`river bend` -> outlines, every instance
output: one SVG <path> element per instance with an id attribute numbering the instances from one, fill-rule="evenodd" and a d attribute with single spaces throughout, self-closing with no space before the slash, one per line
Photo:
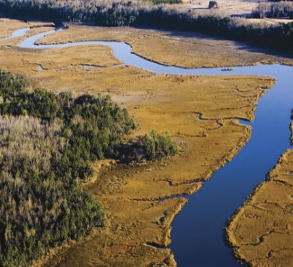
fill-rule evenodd
<path id="1" fill-rule="evenodd" d="M 44 49 L 82 45 L 106 45 L 112 47 L 114 55 L 126 65 L 131 65 L 157 73 L 205 75 L 252 75 L 271 76 L 276 78 L 276 84 L 259 100 L 254 121 L 248 124 L 252 126 L 252 135 L 250 140 L 238 154 L 231 161 L 214 173 L 199 191 L 189 197 L 189 202 L 175 218 L 172 224 L 172 243 L 170 247 L 174 253 L 176 261 L 179 267 L 187 267 L 202 266 L 206 267 L 239 266 L 232 254 L 232 250 L 225 245 L 223 235 L 227 220 L 259 183 L 263 181 L 270 170 L 275 166 L 280 155 L 290 147 L 290 132 L 289 128 L 291 111 L 293 107 L 292 88 L 293 67 L 278 65 L 261 65 L 245 67 L 235 67 L 230 71 L 222 72 L 222 68 L 204 69 L 186 69 L 161 65 L 144 59 L 132 53 L 130 45 L 120 42 L 103 42 L 97 41 L 70 43 L 54 45 L 35 45 L 34 43 L 47 34 L 54 34 L 54 30 L 45 33 L 41 33 L 28 38 L 18 45 L 22 48 L 33 49 Z M 18 36 L 26 33 L 27 29 L 17 32 Z M 10 38 L 17 37 L 14 33 Z"/>

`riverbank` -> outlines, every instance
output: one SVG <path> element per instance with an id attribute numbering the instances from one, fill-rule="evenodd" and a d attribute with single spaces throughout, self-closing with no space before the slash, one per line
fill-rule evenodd
<path id="1" fill-rule="evenodd" d="M 0 14 L 0 39 L 10 37 L 15 30 L 26 28 L 32 28 L 29 33 L 28 35 L 32 35 L 37 33 L 43 30 L 43 27 L 54 27 L 53 23 L 42 22 L 38 21 L 27 21 L 29 22 L 18 20 L 10 19 L 6 18 L 2 18 Z M 12 38 L 9 42 L 13 42 Z M 1 46 L 2 44 L 3 40 L 2 42 L 1 40 Z M 40 29 L 40 31 L 37 30 Z"/>
<path id="2" fill-rule="evenodd" d="M 112 167 L 99 172 L 95 183 L 87 186 L 87 190 L 93 193 L 102 204 L 107 213 L 108 220 L 105 228 L 95 230 L 94 234 L 83 241 L 49 258 L 46 264 L 42 262 L 43 266 L 151 266 L 160 261 L 170 266 L 175 266 L 173 254 L 166 246 L 170 243 L 170 226 L 173 218 L 187 201 L 182 198 L 173 198 L 197 191 L 213 172 L 232 158 L 248 140 L 250 135 L 250 128 L 237 123 L 238 118 L 252 120 L 257 101 L 274 82 L 272 78 L 252 76 L 214 77 L 203 76 L 155 74 L 132 66 L 123 66 L 111 53 L 109 48 L 101 46 L 88 46 L 36 51 L 16 48 L 16 39 L 1 45 L 0 52 L 2 67 L 24 75 L 35 86 L 41 86 L 55 92 L 70 90 L 75 93 L 110 94 L 115 101 L 128 108 L 139 125 L 134 135 L 144 134 L 152 129 L 162 132 L 168 131 L 180 147 L 180 154 L 171 159 L 136 168 L 128 167 Z M 116 29 L 106 28 L 103 34 L 118 40 L 118 37 L 134 46 L 144 33 L 147 37 L 141 41 L 141 52 L 149 50 L 150 40 L 154 47 L 162 47 L 153 53 L 153 61 L 161 62 L 159 55 L 164 43 L 170 44 L 171 50 L 165 54 L 167 62 L 174 65 L 181 61 L 182 45 L 186 45 L 185 58 L 189 55 L 196 63 L 199 55 L 194 52 L 193 42 L 202 40 L 195 37 L 180 37 L 180 42 L 176 45 L 171 45 L 176 37 L 153 31 L 139 31 L 127 28 L 120 28 L 120 36 Z M 57 43 L 76 40 L 77 35 L 80 40 L 99 39 L 102 29 L 83 26 L 49 36 L 50 42 Z M 237 50 L 237 46 L 230 41 L 225 49 L 226 53 L 233 49 L 231 56 L 238 65 L 247 60 L 248 51 Z M 256 51 L 249 59 L 251 64 L 255 64 L 262 60 L 278 60 Z M 212 44 L 223 50 L 217 40 L 209 39 Z M 81 65 L 94 65 L 100 68 L 86 68 Z M 218 60 L 220 65 L 227 66 L 223 60 Z M 202 41 L 202 47 L 207 45 Z"/>
<path id="3" fill-rule="evenodd" d="M 282 154 L 275 167 L 271 170 L 266 178 L 266 181 L 258 185 L 245 202 L 234 214 L 226 228 L 227 241 L 234 251 L 235 256 L 240 260 L 245 262 L 252 266 L 293 266 L 292 252 L 293 252 L 292 238 L 293 234 L 292 197 L 292 176 L 293 150 L 289 149 Z M 290 141 L 292 146 L 293 127 L 291 122 L 290 126 L 291 134 Z"/>
<path id="4" fill-rule="evenodd" d="M 233 248 L 236 256 L 241 260 L 243 260 L 251 266 L 293 266 L 292 254 L 293 250 L 292 239 L 293 234 L 292 221 L 292 174 L 293 150 L 287 150 L 280 158 L 277 165 L 269 174 L 266 181 L 257 186 L 251 196 L 236 213 L 233 217 L 230 223 L 226 229 L 228 241 Z"/>

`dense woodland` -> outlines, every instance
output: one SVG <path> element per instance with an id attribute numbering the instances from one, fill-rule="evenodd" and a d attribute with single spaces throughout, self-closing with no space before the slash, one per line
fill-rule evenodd
<path id="1" fill-rule="evenodd" d="M 176 30 L 195 31 L 230 39 L 237 40 L 248 41 L 258 45 L 269 47 L 283 51 L 292 52 L 293 38 L 293 23 L 270 25 L 263 23 L 250 23 L 245 18 L 233 17 L 225 17 L 212 12 L 203 13 L 193 9 L 190 9 L 186 12 L 176 6 L 170 5 L 157 5 L 149 1 L 129 0 L 95 0 L 89 1 L 69 0 L 65 1 L 57 0 L 0 0 L 0 12 L 8 16 L 32 18 L 55 21 L 57 24 L 65 21 L 78 22 L 90 22 L 102 26 L 128 26 L 141 27 L 162 28 L 172 30 Z M 273 9 L 274 16 L 292 16 L 291 11 L 290 3 L 279 2 L 279 3 L 269 3 L 269 9 Z M 251 14 L 254 16 L 272 16 L 260 6 Z M 276 11 L 277 4 L 280 11 L 285 4 L 289 8 L 284 8 L 282 12 Z M 219 10 L 222 6 L 218 6 Z"/>
<path id="2" fill-rule="evenodd" d="M 33 260 L 47 253 L 50 248 L 66 243 L 72 239 L 79 239 L 90 233 L 93 227 L 104 225 L 104 213 L 97 200 L 83 190 L 82 181 L 86 181 L 93 173 L 91 162 L 105 157 L 116 158 L 121 162 L 128 163 L 132 161 L 153 160 L 175 154 L 176 149 L 168 135 L 159 135 L 153 130 L 150 135 L 146 135 L 130 142 L 123 140 L 124 136 L 136 127 L 126 109 L 119 108 L 108 96 L 94 97 L 90 95 L 82 95 L 75 98 L 69 93 L 54 94 L 42 89 L 36 89 L 31 92 L 25 90 L 27 84 L 23 79 L 8 72 L 0 71 L 0 193 L 0 266 L 7 267 L 29 266 Z"/>

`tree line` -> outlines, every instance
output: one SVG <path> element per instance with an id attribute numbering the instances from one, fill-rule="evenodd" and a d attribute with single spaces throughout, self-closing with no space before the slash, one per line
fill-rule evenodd
<path id="1" fill-rule="evenodd" d="M 93 227 L 103 226 L 105 218 L 103 210 L 97 200 L 83 189 L 82 181 L 86 181 L 94 173 L 90 162 L 105 158 L 117 158 L 124 164 L 132 161 L 155 160 L 172 155 L 176 152 L 176 148 L 168 135 L 159 135 L 154 131 L 149 135 L 137 138 L 146 141 L 137 141 L 135 146 L 130 142 L 126 142 L 124 137 L 137 127 L 126 109 L 121 108 L 107 96 L 100 96 L 96 97 L 86 94 L 74 98 L 71 93 L 64 92 L 57 95 L 42 89 L 36 89 L 32 92 L 26 91 L 27 84 L 25 80 L 9 72 L 0 71 L 0 214 L 0 266 L 6 267 L 21 266 L 25 267 L 30 265 L 32 261 L 46 254 L 50 248 L 64 244 L 73 239 L 77 240 L 89 234 Z"/>
<path id="2" fill-rule="evenodd" d="M 252 17 L 257 18 L 293 18 L 293 2 L 291 1 L 278 1 L 280 2 L 275 2 L 271 3 L 267 2 L 261 3 L 252 11 Z"/>

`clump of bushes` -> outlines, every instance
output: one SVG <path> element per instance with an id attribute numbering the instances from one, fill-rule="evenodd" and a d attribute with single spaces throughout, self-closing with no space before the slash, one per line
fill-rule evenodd
<path id="1" fill-rule="evenodd" d="M 210 1 L 209 4 L 208 8 L 210 9 L 213 8 L 218 8 L 218 4 L 217 1 Z"/>
<path id="2" fill-rule="evenodd" d="M 170 135 L 167 133 L 163 134 L 159 134 L 153 129 L 150 134 L 145 134 L 144 136 L 140 136 L 127 142 L 126 144 L 120 144 L 117 148 L 118 153 L 117 154 L 117 159 L 122 162 L 128 162 L 126 163 L 134 162 L 153 161 L 160 160 L 167 157 L 174 156 L 177 151 L 177 147 L 172 141 Z"/>

